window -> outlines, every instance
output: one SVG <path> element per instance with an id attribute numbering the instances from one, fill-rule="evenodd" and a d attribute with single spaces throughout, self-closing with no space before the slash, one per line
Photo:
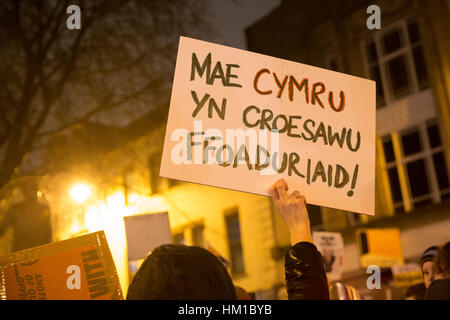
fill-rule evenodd
<path id="1" fill-rule="evenodd" d="M 427 88 L 429 84 L 425 60 L 422 47 L 418 24 L 415 19 L 405 19 L 385 28 L 374 36 L 368 39 L 365 44 L 365 50 L 368 67 L 369 77 L 377 83 L 376 93 L 377 101 L 377 107 L 382 107 L 387 104 L 406 96 L 414 92 Z"/>
<path id="2" fill-rule="evenodd" d="M 385 156 L 386 163 L 389 163 L 395 161 L 395 156 L 392 141 L 390 137 L 391 136 L 385 136 L 383 139 L 383 145 Z"/>
<path id="3" fill-rule="evenodd" d="M 173 243 L 176 244 L 185 244 L 184 232 L 182 230 L 181 232 L 175 233 L 173 236 Z"/>
<path id="4" fill-rule="evenodd" d="M 401 137 L 403 149 L 403 155 L 406 156 L 414 154 L 422 151 L 422 143 L 420 138 L 420 134 L 417 128 L 413 130 L 405 133 Z"/>
<path id="5" fill-rule="evenodd" d="M 319 206 L 314 205 L 306 204 L 309 218 L 310 222 L 310 226 L 313 227 L 319 226 L 323 224 L 321 211 L 321 207 Z"/>
<path id="6" fill-rule="evenodd" d="M 427 133 L 431 149 L 432 148 L 438 147 L 441 145 L 441 141 L 440 136 L 439 129 L 437 125 L 438 124 L 432 124 L 427 127 Z"/>
<path id="7" fill-rule="evenodd" d="M 232 213 L 225 216 L 225 223 L 226 225 L 228 242 L 231 261 L 231 272 L 235 275 L 244 273 L 244 267 L 243 252 L 242 248 L 240 228 L 239 215 L 237 210 Z"/>
<path id="8" fill-rule="evenodd" d="M 151 194 L 154 194 L 159 192 L 162 191 L 161 184 L 162 186 L 162 180 L 159 176 L 160 166 L 160 158 L 157 154 L 153 154 L 149 156 L 149 166 L 150 180 Z"/>
<path id="9" fill-rule="evenodd" d="M 450 187 L 449 183 L 449 179 L 443 153 L 442 151 L 441 151 L 434 154 L 433 155 L 433 162 L 436 172 L 440 173 L 437 177 L 438 180 L 439 190 L 444 192 L 447 191 Z"/>
<path id="10" fill-rule="evenodd" d="M 391 191 L 394 208 L 396 212 L 404 212 L 405 201 L 409 201 L 415 208 L 434 202 L 439 202 L 444 198 L 450 197 L 450 185 L 444 153 L 438 126 L 435 120 L 431 120 L 418 126 L 410 128 L 399 133 L 398 138 L 398 144 L 400 148 L 397 156 L 394 151 L 393 135 L 387 135 L 382 138 L 383 149 L 385 155 L 386 169 Z M 400 179 L 399 170 L 403 170 L 405 177 L 403 183 Z M 408 199 L 403 198 L 405 194 L 408 194 Z M 402 183 L 404 189 L 402 194 Z"/>
<path id="11" fill-rule="evenodd" d="M 204 225 L 202 224 L 198 225 L 196 225 L 192 227 L 192 243 L 194 246 L 203 247 L 204 247 Z"/>
<path id="12" fill-rule="evenodd" d="M 361 214 L 353 212 L 348 212 L 347 217 L 348 225 L 351 226 L 355 226 L 361 223 Z"/>
<path id="13" fill-rule="evenodd" d="M 125 205 L 127 206 L 131 204 L 130 201 L 130 196 L 133 192 L 136 187 L 137 182 L 137 178 L 136 174 L 133 169 L 134 168 L 128 168 L 124 171 L 123 176 L 123 185 L 125 200 Z"/>
<path id="14" fill-rule="evenodd" d="M 330 70 L 339 72 L 340 70 L 338 60 L 336 55 L 334 54 L 330 54 L 326 56 L 325 61 L 325 68 Z"/>
<path id="15" fill-rule="evenodd" d="M 396 166 L 394 149 L 392 140 L 390 135 L 385 135 L 387 136 L 382 137 L 383 148 L 385 156 L 387 174 L 391 190 L 391 194 L 394 206 L 395 212 L 403 212 L 403 201 L 399 179 L 398 171 Z"/>
<path id="16" fill-rule="evenodd" d="M 369 75 L 372 80 L 376 81 L 376 96 L 377 106 L 385 106 L 384 88 L 383 90 L 380 68 L 375 42 L 371 41 L 366 46 L 366 51 L 369 67 Z"/>
<path id="17" fill-rule="evenodd" d="M 169 189 L 170 188 L 174 187 L 178 185 L 180 181 L 179 180 L 171 179 L 167 179 L 168 185 Z"/>
<path id="18" fill-rule="evenodd" d="M 416 204 L 418 203 L 421 204 L 428 203 L 431 199 L 429 182 L 429 178 L 427 175 L 427 171 L 425 163 L 425 159 L 419 159 L 406 164 L 407 173 L 408 175 L 411 192 L 411 196 Z"/>
<path id="19" fill-rule="evenodd" d="M 391 188 L 392 198 L 394 203 L 394 207 L 402 210 L 403 208 L 403 196 L 402 196 L 397 167 L 395 166 L 388 169 L 388 175 L 389 181 Z"/>

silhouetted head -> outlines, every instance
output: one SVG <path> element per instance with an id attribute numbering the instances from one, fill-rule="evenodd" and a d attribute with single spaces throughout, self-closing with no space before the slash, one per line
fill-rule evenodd
<path id="1" fill-rule="evenodd" d="M 430 284 L 435 278 L 436 274 L 435 265 L 433 261 L 434 258 L 437 254 L 439 249 L 436 245 L 431 247 L 427 248 L 423 253 L 421 257 L 420 262 L 421 263 L 424 280 L 425 287 L 428 288 Z"/>
<path id="2" fill-rule="evenodd" d="M 442 246 L 439 250 L 435 258 L 436 271 L 437 275 L 436 279 L 450 278 L 450 242 L 448 242 Z"/>
<path id="3" fill-rule="evenodd" d="M 200 247 L 169 244 L 156 248 L 145 260 L 138 270 L 129 287 L 127 295 L 127 300 L 205 300 L 209 299 L 220 300 L 227 300 L 236 299 L 235 289 L 231 279 L 227 271 L 220 261 L 210 252 Z"/>

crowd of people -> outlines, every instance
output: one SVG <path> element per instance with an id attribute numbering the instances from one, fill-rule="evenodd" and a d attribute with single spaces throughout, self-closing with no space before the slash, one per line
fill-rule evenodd
<path id="1" fill-rule="evenodd" d="M 135 275 L 128 289 L 127 299 L 249 299 L 248 295 L 244 289 L 234 285 L 225 268 L 213 254 L 202 248 L 180 245 L 163 245 L 152 252 L 146 259 Z M 285 276 L 288 299 L 293 300 L 330 300 L 330 292 L 321 254 L 313 243 L 305 197 L 296 190 L 290 193 L 286 181 L 280 178 L 268 191 L 290 232 L 291 246 L 285 256 Z M 405 299 L 450 299 L 450 242 L 440 247 L 435 246 L 430 247 L 423 253 L 421 260 L 424 283 L 410 287 L 406 294 Z"/>
<path id="2" fill-rule="evenodd" d="M 409 288 L 409 292 L 406 293 L 407 298 L 416 300 L 431 299 L 450 299 L 450 242 L 448 242 L 441 246 L 442 247 L 434 246 L 430 247 L 424 251 L 420 260 L 423 274 L 423 284 L 418 284 Z"/>
<path id="3" fill-rule="evenodd" d="M 170 244 L 166 244 L 155 249 L 146 258 L 135 275 L 127 291 L 127 300 L 156 299 L 181 300 L 185 299 L 242 300 L 250 300 L 250 295 L 244 288 L 235 286 L 225 266 L 213 253 L 201 247 Z M 269 192 L 282 218 L 289 229 L 291 245 L 285 256 L 285 274 L 287 299 L 295 300 L 360 299 L 359 293 L 352 287 L 339 283 L 349 293 L 343 296 L 335 293 L 343 289 L 328 283 L 322 255 L 313 243 L 305 197 L 297 190 L 290 192 L 288 185 L 284 179 L 280 179 L 270 187 Z M 13 241 L 14 251 L 33 246 L 51 242 L 51 230 L 48 207 L 39 204 L 35 197 L 35 192 L 24 192 L 24 201 L 10 210 L 0 224 L 0 236 L 10 224 L 17 227 L 20 232 L 16 232 Z M 405 299 L 421 300 L 426 299 L 450 299 L 450 241 L 440 246 L 433 246 L 424 251 L 420 260 L 423 276 L 423 282 L 409 287 L 405 293 Z M 19 222 L 25 220 L 41 227 L 41 231 L 37 236 L 28 230 L 24 229 Z M 23 190 L 35 190 L 32 186 Z M 36 214 L 37 211 L 45 214 Z"/>
<path id="4" fill-rule="evenodd" d="M 226 269 L 214 255 L 205 249 L 191 246 L 167 244 L 156 248 L 145 260 L 136 273 L 128 289 L 127 299 L 236 299 L 248 296 L 242 288 L 236 288 Z M 325 300 L 330 298 L 327 280 L 321 255 L 313 243 L 305 199 L 298 191 L 289 192 L 287 183 L 283 180 L 279 180 L 270 188 L 269 192 L 289 229 L 291 238 L 291 247 L 285 256 L 285 263 L 286 285 L 289 299 Z"/>

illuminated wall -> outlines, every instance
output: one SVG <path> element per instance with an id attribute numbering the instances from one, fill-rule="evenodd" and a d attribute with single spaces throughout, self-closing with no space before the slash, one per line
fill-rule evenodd
<path id="1" fill-rule="evenodd" d="M 52 203 L 56 203 L 58 197 L 66 201 L 59 200 L 59 205 L 54 205 L 55 211 L 60 220 L 56 225 L 59 240 L 89 232 L 104 230 L 118 271 L 122 288 L 125 294 L 129 283 L 125 227 L 123 217 L 138 214 L 168 211 L 172 234 L 183 232 L 186 245 L 194 245 L 192 226 L 203 225 L 203 245 L 211 247 L 227 259 L 231 259 L 225 217 L 231 210 L 238 211 L 244 267 L 244 273 L 232 276 L 234 282 L 250 292 L 269 290 L 274 286 L 284 282 L 284 265 L 275 262 L 272 257 L 272 249 L 280 240 L 285 245 L 289 244 L 289 237 L 286 237 L 287 229 L 277 220 L 276 232 L 279 236 L 275 237 L 272 213 L 269 198 L 245 193 L 183 182 L 171 183 L 166 179 L 157 177 L 158 182 L 152 181 L 151 166 L 158 166 L 157 162 L 149 161 L 150 154 L 160 158 L 162 129 L 160 129 L 107 154 L 100 155 L 96 162 L 101 164 L 102 170 L 101 174 L 91 172 L 91 176 L 81 173 L 55 177 L 51 183 L 56 179 L 65 187 L 60 187 L 61 192 L 53 196 Z M 74 184 L 84 182 L 92 188 L 92 196 L 83 204 L 78 203 L 69 197 Z"/>

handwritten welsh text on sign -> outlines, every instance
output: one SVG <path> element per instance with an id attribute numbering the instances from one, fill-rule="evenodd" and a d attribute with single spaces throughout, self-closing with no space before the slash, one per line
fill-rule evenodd
<path id="1" fill-rule="evenodd" d="M 160 174 L 165 177 L 264 195 L 268 195 L 267 190 L 277 179 L 284 178 L 292 190 L 297 189 L 306 197 L 308 203 L 374 215 L 375 156 L 375 82 L 365 79 L 259 54 L 188 38 L 181 36 L 179 46 Z"/>

